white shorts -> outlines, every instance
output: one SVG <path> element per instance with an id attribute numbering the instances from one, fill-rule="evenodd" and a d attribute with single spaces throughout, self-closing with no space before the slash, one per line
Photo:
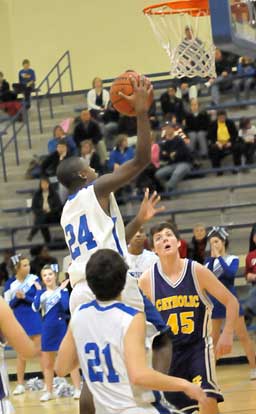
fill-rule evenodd
<path id="1" fill-rule="evenodd" d="M 133 277 L 128 272 L 127 275 L 125 287 L 122 293 L 122 301 L 126 304 L 139 310 L 143 312 L 144 310 L 144 305 L 142 296 L 139 290 L 137 280 Z M 71 293 L 70 298 L 70 311 L 72 315 L 76 307 L 82 304 L 87 303 L 95 299 L 95 297 L 88 285 L 86 280 L 76 283 Z"/>

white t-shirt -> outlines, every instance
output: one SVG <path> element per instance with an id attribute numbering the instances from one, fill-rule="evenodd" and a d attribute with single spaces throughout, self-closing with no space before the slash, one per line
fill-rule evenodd
<path id="1" fill-rule="evenodd" d="M 139 255 L 134 255 L 128 252 L 127 255 L 127 259 L 129 266 L 129 273 L 134 277 L 138 279 L 141 275 L 143 273 L 147 270 L 151 268 L 151 267 L 157 260 L 157 255 L 154 253 L 146 249 L 144 249 L 142 253 Z"/>

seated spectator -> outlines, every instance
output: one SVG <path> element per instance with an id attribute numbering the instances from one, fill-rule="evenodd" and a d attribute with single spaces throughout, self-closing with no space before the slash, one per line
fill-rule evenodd
<path id="1" fill-rule="evenodd" d="M 216 49 L 215 54 L 215 64 L 217 77 L 214 79 L 210 79 L 206 84 L 206 86 L 210 87 L 211 91 L 212 103 L 216 105 L 220 103 L 220 93 L 225 92 L 232 89 L 233 85 L 232 72 L 232 68 L 236 66 L 237 57 L 231 53 L 221 51 L 220 49 Z"/>
<path id="2" fill-rule="evenodd" d="M 256 222 L 252 227 L 250 234 L 249 245 L 249 252 L 250 252 L 256 249 L 256 242 L 254 238 L 254 236 L 256 233 Z"/>
<path id="3" fill-rule="evenodd" d="M 103 83 L 101 79 L 102 78 L 96 77 L 93 80 L 92 85 L 93 89 L 90 90 L 87 94 L 87 102 L 88 108 L 93 118 L 98 119 L 100 119 L 104 114 L 104 113 L 108 106 L 108 104 L 110 97 L 109 92 L 105 89 L 103 89 Z"/>
<path id="4" fill-rule="evenodd" d="M 14 273 L 12 272 L 14 271 L 12 263 L 11 258 L 14 254 L 14 250 L 12 249 L 5 249 L 3 253 L 3 261 L 4 262 L 0 263 L 0 283 L 1 287 Z"/>
<path id="5" fill-rule="evenodd" d="M 159 192 L 162 190 L 161 186 L 158 181 L 155 177 L 156 172 L 160 166 L 160 148 L 157 142 L 156 141 L 157 136 L 156 131 L 152 131 L 151 134 L 152 139 L 151 154 L 151 162 L 138 176 L 136 180 L 136 187 L 139 192 L 140 193 L 144 193 L 145 189 L 149 187 L 150 191 L 155 191 Z"/>
<path id="6" fill-rule="evenodd" d="M 249 58 L 250 57 L 242 56 L 244 57 L 240 57 L 238 62 L 237 69 L 237 75 L 241 76 L 245 76 L 242 78 L 233 80 L 233 88 L 236 99 L 237 100 L 241 99 L 240 98 L 240 93 L 243 89 L 244 93 L 244 99 L 249 100 L 250 98 L 250 94 L 252 90 L 255 83 L 256 68 L 255 67 L 253 59 Z"/>
<path id="7" fill-rule="evenodd" d="M 12 101 L 16 99 L 16 94 L 12 91 L 10 91 L 10 87 L 9 84 L 4 77 L 4 75 L 1 71 L 0 74 L 0 102 L 5 102 Z"/>
<path id="8" fill-rule="evenodd" d="M 107 158 L 107 153 L 105 144 L 100 126 L 98 122 L 92 119 L 89 109 L 85 109 L 81 112 L 79 121 L 75 127 L 74 132 L 74 140 L 79 150 L 81 141 L 88 139 L 92 140 L 92 142 L 99 156 L 101 161 L 101 165 L 104 166 L 106 162 Z"/>
<path id="9" fill-rule="evenodd" d="M 55 151 L 51 153 L 42 161 L 41 170 L 42 175 L 45 176 L 51 177 L 56 176 L 56 171 L 58 166 L 61 161 L 69 157 L 70 156 L 67 143 L 65 139 L 61 139 L 58 143 Z"/>
<path id="10" fill-rule="evenodd" d="M 65 140 L 67 143 L 68 149 L 70 154 L 73 155 L 76 153 L 77 149 L 76 145 L 72 137 L 73 136 L 67 136 L 64 131 L 62 127 L 59 125 L 58 125 L 54 127 L 53 132 L 53 138 L 48 141 L 48 152 L 51 153 L 55 152 L 57 149 L 57 145 L 60 140 L 65 139 Z"/>
<path id="11" fill-rule="evenodd" d="M 183 101 L 179 98 L 176 95 L 177 89 L 175 85 L 171 85 L 168 90 L 167 92 L 163 93 L 160 97 L 161 107 L 163 114 L 164 115 L 169 114 L 173 114 L 177 117 L 177 122 L 181 124 L 184 117 L 184 108 Z"/>
<path id="12" fill-rule="evenodd" d="M 108 150 L 112 150 L 113 149 L 115 140 L 118 133 L 118 125 L 120 114 L 113 106 L 111 100 L 110 100 L 107 107 L 106 111 L 105 111 L 102 120 L 103 118 L 104 126 L 104 135 L 106 143 L 107 148 Z"/>
<path id="13" fill-rule="evenodd" d="M 187 134 L 184 132 L 183 125 L 185 125 L 185 118 L 182 122 L 182 125 L 181 125 L 177 122 L 177 118 L 176 115 L 172 114 L 166 114 L 165 118 L 164 116 L 164 121 L 166 122 L 170 122 L 171 124 L 176 125 L 175 130 L 175 135 L 181 137 L 188 146 L 190 144 L 190 140 Z M 165 129 L 162 129 L 161 134 L 161 138 L 162 140 L 165 136 Z"/>
<path id="14" fill-rule="evenodd" d="M 24 68 L 19 71 L 19 83 L 14 83 L 13 86 L 14 90 L 17 94 L 19 93 L 23 93 L 24 95 L 25 103 L 27 108 L 30 108 L 30 97 L 31 93 L 35 87 L 35 83 L 36 79 L 35 71 L 30 67 L 30 62 L 28 59 L 24 59 L 22 63 L 23 67 Z"/>
<path id="15" fill-rule="evenodd" d="M 206 111 L 200 111 L 199 106 L 197 99 L 192 99 L 190 103 L 190 112 L 187 112 L 185 116 L 185 130 L 189 137 L 190 141 L 190 148 L 193 154 L 199 153 L 197 154 L 202 158 L 207 158 L 208 151 L 207 138 L 206 140 L 207 133 L 209 126 L 210 120 L 208 115 Z"/>
<path id="16" fill-rule="evenodd" d="M 101 173 L 102 171 L 101 165 L 100 163 L 100 159 L 93 146 L 93 144 L 91 140 L 85 140 L 81 142 L 80 149 L 80 156 L 85 159 L 88 163 L 89 166 L 94 169 L 97 173 Z"/>
<path id="17" fill-rule="evenodd" d="M 251 124 L 251 122 L 249 118 L 242 118 L 240 122 L 238 135 L 242 142 L 242 153 L 245 157 L 245 160 L 246 164 L 252 164 L 254 161 L 254 157 L 256 145 L 256 128 L 255 126 Z"/>
<path id="18" fill-rule="evenodd" d="M 54 264 L 58 264 L 57 258 L 54 257 L 50 255 L 47 245 L 42 245 L 31 248 L 30 253 L 33 258 L 30 263 L 31 271 L 31 273 L 36 275 L 40 275 L 41 271 L 42 268 L 46 265 Z"/>
<path id="19" fill-rule="evenodd" d="M 129 147 L 128 144 L 128 139 L 126 135 L 120 135 L 118 138 L 115 149 L 111 151 L 108 164 L 110 171 L 116 170 L 119 166 L 123 164 L 127 161 L 132 159 L 134 156 L 134 151 L 133 147 Z"/>
<path id="20" fill-rule="evenodd" d="M 34 193 L 32 201 L 32 211 L 34 214 L 34 224 L 28 237 L 28 241 L 32 241 L 33 238 L 40 229 L 45 242 L 45 243 L 49 243 L 51 241 L 51 237 L 49 229 L 46 225 L 52 223 L 58 223 L 60 219 L 62 208 L 61 202 L 58 194 L 50 183 L 48 177 L 44 177 L 40 179 L 39 189 Z"/>
<path id="21" fill-rule="evenodd" d="M 245 272 L 245 276 L 248 282 L 252 284 L 252 288 L 250 290 L 248 300 L 246 301 L 245 310 L 245 318 L 247 326 L 251 324 L 253 319 L 256 314 L 256 225 L 252 230 L 251 237 L 251 241 L 253 244 L 254 249 L 252 250 L 247 254 L 245 263 L 246 265 Z"/>
<path id="22" fill-rule="evenodd" d="M 166 122 L 164 126 L 165 132 L 165 138 L 160 144 L 160 160 L 166 163 L 166 165 L 162 167 L 157 171 L 155 176 L 159 180 L 160 184 L 164 187 L 166 191 L 171 191 L 175 189 L 179 181 L 181 181 L 190 171 L 192 167 L 192 156 L 188 147 L 184 141 L 181 137 L 175 135 L 175 131 L 176 125 Z"/>
<path id="23" fill-rule="evenodd" d="M 202 264 L 204 264 L 206 256 L 207 235 L 205 226 L 203 224 L 199 223 L 194 226 L 193 231 L 193 236 L 190 244 L 188 249 L 189 251 L 188 255 L 191 259 L 196 261 Z"/>
<path id="24" fill-rule="evenodd" d="M 123 134 L 128 136 L 129 138 L 129 145 L 135 145 L 137 141 L 137 118 L 135 117 L 131 117 L 123 115 L 121 115 L 119 119 L 118 128 L 118 134 Z"/>
<path id="25" fill-rule="evenodd" d="M 153 130 L 158 130 L 159 126 L 159 121 L 156 112 L 157 112 L 156 103 L 154 99 L 150 107 L 148 112 L 151 128 Z"/>
<path id="26" fill-rule="evenodd" d="M 221 167 L 221 160 L 226 156 L 232 153 L 233 157 L 234 165 L 239 167 L 241 164 L 241 144 L 238 140 L 238 132 L 236 127 L 233 121 L 227 118 L 226 111 L 222 110 L 217 111 L 217 120 L 212 122 L 209 127 L 208 135 L 208 139 L 210 143 L 209 156 L 212 163 L 212 167 Z M 222 173 L 217 173 L 220 175 Z"/>

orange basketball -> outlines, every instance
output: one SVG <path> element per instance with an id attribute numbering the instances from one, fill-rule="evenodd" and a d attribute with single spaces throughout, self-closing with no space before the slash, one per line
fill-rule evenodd
<path id="1" fill-rule="evenodd" d="M 133 86 L 131 82 L 131 76 L 138 80 L 140 76 L 136 71 L 127 71 L 118 76 L 113 83 L 110 90 L 110 95 L 111 101 L 115 109 L 122 114 L 128 116 L 136 116 L 136 113 L 131 103 L 119 95 L 119 91 L 127 95 L 133 95 Z M 149 109 L 153 101 L 153 90 L 148 97 L 148 107 Z"/>

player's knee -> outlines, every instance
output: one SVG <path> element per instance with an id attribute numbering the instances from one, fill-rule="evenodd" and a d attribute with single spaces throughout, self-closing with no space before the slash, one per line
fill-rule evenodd
<path id="1" fill-rule="evenodd" d="M 217 414 L 219 413 L 217 401 L 216 399 L 211 397 L 207 397 L 205 402 L 204 404 L 200 406 L 200 409 L 199 414 Z"/>

